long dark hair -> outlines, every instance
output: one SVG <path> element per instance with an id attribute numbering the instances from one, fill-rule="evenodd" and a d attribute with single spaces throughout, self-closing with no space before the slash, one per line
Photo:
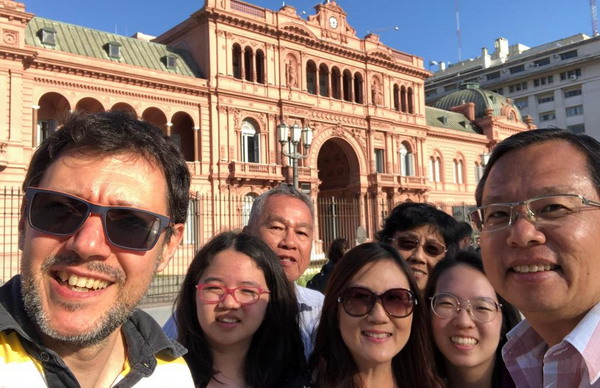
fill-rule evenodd
<path id="1" fill-rule="evenodd" d="M 471 251 L 461 250 L 453 257 L 444 259 L 437 264 L 432 271 L 429 277 L 425 293 L 427 302 L 434 295 L 440 276 L 445 272 L 450 269 L 460 265 L 466 266 L 474 269 L 485 275 L 484 269 L 480 255 Z M 496 296 L 499 302 L 502 306 L 502 322 L 500 334 L 500 341 L 496 353 L 492 382 L 493 381 L 492 387 L 499 387 L 502 380 L 502 376 L 504 368 L 504 363 L 502 358 L 501 349 L 507 341 L 506 333 L 512 329 L 515 325 L 521 321 L 521 315 L 517 309 L 496 292 Z M 434 341 L 433 346 L 438 374 L 443 378 L 447 378 L 445 359 Z"/>
<path id="2" fill-rule="evenodd" d="M 213 368 L 213 353 L 199 324 L 195 299 L 196 285 L 217 254 L 228 249 L 233 249 L 250 257 L 263 272 L 270 295 L 263 322 L 253 336 L 246 358 L 245 371 L 245 380 L 249 386 L 271 388 L 279 387 L 287 380 L 299 374 L 305 366 L 304 350 L 299 328 L 298 307 L 294 289 L 288 281 L 279 263 L 279 259 L 265 243 L 253 236 L 231 232 L 225 232 L 213 238 L 198 252 L 191 263 L 175 303 L 175 314 L 178 327 L 178 341 L 189 350 L 184 357 L 188 364 L 197 387 L 205 387 L 218 371 Z"/>
<path id="3" fill-rule="evenodd" d="M 390 260 L 398 265 L 407 278 L 411 289 L 414 293 L 418 304 L 414 307 L 411 333 L 406 345 L 392 360 L 392 366 L 396 383 L 401 387 L 417 386 L 425 388 L 441 386 L 431 366 L 432 350 L 429 338 L 429 319 L 427 309 L 419 292 L 417 285 L 407 264 L 393 247 L 383 243 L 366 243 L 349 250 L 336 265 L 331 275 L 324 301 L 320 323 L 317 330 L 315 348 L 310 360 L 311 367 L 316 371 L 317 384 L 319 388 L 338 387 L 358 388 L 356 378 L 358 368 L 340 333 L 338 313 L 339 306 L 338 298 L 356 274 L 367 265 L 384 260 Z"/>

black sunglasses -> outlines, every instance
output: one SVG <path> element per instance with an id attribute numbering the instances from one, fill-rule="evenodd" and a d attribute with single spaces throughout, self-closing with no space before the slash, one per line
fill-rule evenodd
<path id="1" fill-rule="evenodd" d="M 78 231 L 92 213 L 101 215 L 104 232 L 111 244 L 128 250 L 145 251 L 152 249 L 156 243 L 162 231 L 170 226 L 170 217 L 131 207 L 98 205 L 75 196 L 47 189 L 28 187 L 25 194 L 27 202 L 26 214 L 30 227 L 44 233 L 60 236 L 70 236 Z"/>
<path id="2" fill-rule="evenodd" d="M 427 255 L 432 256 L 438 256 L 446 252 L 446 247 L 443 245 L 434 241 L 426 241 L 422 244 L 418 239 L 411 237 L 406 236 L 402 237 L 403 236 L 395 238 L 389 238 L 388 243 L 395 241 L 399 249 L 406 250 L 414 250 L 421 246 Z"/>
<path id="3" fill-rule="evenodd" d="M 369 314 L 373 309 L 378 299 L 380 300 L 384 309 L 389 316 L 397 318 L 403 318 L 408 316 L 412 313 L 414 305 L 416 305 L 417 301 L 413 293 L 409 289 L 398 288 L 390 289 L 383 293 L 378 294 L 366 288 L 360 287 L 348 287 L 342 293 L 338 300 L 347 314 L 354 317 L 360 317 Z"/>

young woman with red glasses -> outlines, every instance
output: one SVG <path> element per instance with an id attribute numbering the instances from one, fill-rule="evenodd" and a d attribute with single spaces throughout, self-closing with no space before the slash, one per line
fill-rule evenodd
<path id="1" fill-rule="evenodd" d="M 305 361 L 298 323 L 298 309 L 295 294 L 280 265 L 278 257 L 260 239 L 247 235 L 228 232 L 216 236 L 197 253 L 189 268 L 176 303 L 175 315 L 179 330 L 178 341 L 188 349 L 186 359 L 197 387 L 216 387 L 241 388 L 252 387 L 279 388 L 288 380 L 297 376 L 304 369 Z"/>
<path id="2" fill-rule="evenodd" d="M 432 352 L 428 337 L 428 320 L 427 311 L 408 266 L 393 247 L 380 243 L 367 243 L 358 246 L 347 252 L 334 268 L 327 286 L 321 318 L 317 331 L 314 351 L 309 362 L 311 370 L 288 387 L 332 388 L 337 387 L 359 388 L 384 387 L 439 387 L 439 381 L 432 369 Z"/>

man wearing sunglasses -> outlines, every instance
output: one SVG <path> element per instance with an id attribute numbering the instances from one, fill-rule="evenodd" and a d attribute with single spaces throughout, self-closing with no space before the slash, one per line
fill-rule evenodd
<path id="1" fill-rule="evenodd" d="M 503 349 L 503 357 L 517 387 L 600 387 L 600 143 L 588 136 L 557 129 L 540 129 L 513 135 L 499 144 L 494 150 L 476 192 L 478 208 L 470 214 L 472 225 L 480 233 L 480 244 L 486 273 L 497 292 L 519 309 L 526 318 L 508 334 L 509 339 Z"/>
<path id="2" fill-rule="evenodd" d="M 409 264 L 419 288 L 423 292 L 426 286 L 429 274 L 435 265 L 448 254 L 453 255 L 457 249 L 456 232 L 457 222 L 449 215 L 431 205 L 423 203 L 406 202 L 396 206 L 385 221 L 383 229 L 378 234 L 378 239 L 395 247 L 401 255 Z"/>
<path id="3" fill-rule="evenodd" d="M 136 385 L 168 387 L 193 386 L 190 373 L 181 356 L 186 352 L 181 346 L 165 337 L 157 323 L 136 307 L 148 289 L 154 275 L 166 267 L 182 237 L 188 204 L 190 175 L 183 157 L 159 129 L 122 112 L 105 112 L 91 115 L 75 114 L 68 118 L 65 125 L 43 142 L 33 155 L 23 186 L 25 192 L 19 224 L 19 246 L 22 251 L 21 273 L 0 288 L 0 387 L 130 387 Z"/>

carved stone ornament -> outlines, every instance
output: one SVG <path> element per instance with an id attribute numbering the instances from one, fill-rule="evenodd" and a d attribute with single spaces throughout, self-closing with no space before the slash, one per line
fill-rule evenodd
<path id="1" fill-rule="evenodd" d="M 16 31 L 7 30 L 3 30 L 3 43 L 9 45 L 16 45 L 18 41 L 18 32 Z"/>

